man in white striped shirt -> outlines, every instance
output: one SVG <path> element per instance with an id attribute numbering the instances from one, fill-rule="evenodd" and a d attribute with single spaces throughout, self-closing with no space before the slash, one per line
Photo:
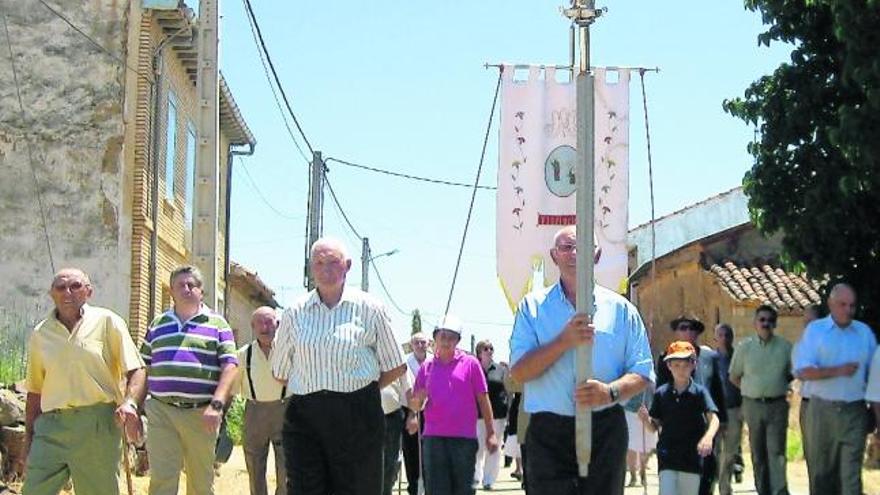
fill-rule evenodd
<path id="1" fill-rule="evenodd" d="M 323 495 L 330 493 L 341 495 L 379 495 L 382 488 L 384 420 L 379 390 L 403 375 L 406 367 L 390 326 L 390 319 L 383 304 L 360 290 L 345 286 L 346 275 L 351 266 L 351 260 L 344 245 L 336 239 L 321 238 L 312 245 L 309 263 L 316 287 L 284 312 L 276 338 L 276 351 L 271 361 L 274 377 L 289 384 L 292 396 L 285 414 L 283 441 L 287 468 L 288 492 L 300 495 Z"/>

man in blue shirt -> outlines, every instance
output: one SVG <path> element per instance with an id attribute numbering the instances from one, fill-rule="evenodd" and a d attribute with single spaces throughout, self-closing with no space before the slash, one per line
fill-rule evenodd
<path id="1" fill-rule="evenodd" d="M 552 495 L 623 494 L 626 469 L 627 429 L 621 401 L 642 391 L 654 378 L 651 353 L 645 328 L 636 308 L 621 296 L 601 286 L 596 286 L 594 291 L 595 313 L 592 324 L 587 314 L 575 312 L 576 274 L 576 229 L 571 225 L 557 232 L 550 255 L 560 272 L 560 282 L 546 289 L 527 295 L 519 306 L 510 343 L 513 379 L 524 384 L 524 408 L 531 416 L 527 437 L 527 488 L 530 495 Z M 593 412 L 592 455 L 588 478 L 579 478 L 574 439 L 576 402 L 590 407 Z M 575 348 L 582 343 L 593 343 L 593 378 L 577 384 L 575 365 Z M 595 255 L 596 263 L 601 251 L 597 249 Z"/>
<path id="2" fill-rule="evenodd" d="M 848 284 L 837 284 L 831 290 L 828 300 L 829 316 L 815 320 L 808 325 L 794 353 L 795 376 L 809 384 L 811 396 L 807 413 L 807 430 L 806 453 L 811 493 L 824 494 L 860 495 L 862 491 L 861 470 L 868 424 L 865 400 L 866 383 L 872 356 L 877 346 L 876 338 L 869 326 L 854 319 L 856 307 L 856 292 Z"/>

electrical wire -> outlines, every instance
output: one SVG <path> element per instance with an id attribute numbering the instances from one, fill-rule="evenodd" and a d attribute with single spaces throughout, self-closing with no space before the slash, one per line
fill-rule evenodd
<path id="1" fill-rule="evenodd" d="M 269 72 L 270 72 L 262 49 L 261 49 L 259 40 L 255 26 L 255 20 L 248 14 L 249 25 L 254 40 L 267 82 L 273 95 L 274 100 L 278 109 L 286 129 L 300 155 L 307 164 L 310 160 L 305 153 L 297 140 L 291 127 L 284 109 L 279 99 L 278 94 Z M 246 2 L 244 2 L 246 11 L 247 7 Z"/>
<path id="2" fill-rule="evenodd" d="M 29 139 L 24 134 L 23 137 L 26 147 L 39 211 L 48 255 L 52 272 L 55 273 L 55 265 L 47 223 L 46 209 L 44 204 L 35 166 L 32 147 Z M 13 51 L 11 39 L 8 28 L 7 16 L 4 14 L 3 19 L 4 29 L 6 37 L 14 83 L 21 116 L 21 122 L 24 129 L 26 123 L 26 116 L 15 64 L 15 57 Z"/>
<path id="3" fill-rule="evenodd" d="M 391 303 L 394 308 L 400 313 L 405 316 L 411 315 L 411 312 L 408 312 L 402 309 L 395 300 L 388 289 L 373 259 L 369 259 L 369 263 L 372 267 L 374 272 L 386 296 Z"/>
<path id="4" fill-rule="evenodd" d="M 314 155 L 314 150 L 303 130 L 298 119 L 293 111 L 286 93 L 283 87 L 265 43 L 261 29 L 253 11 L 250 0 L 243 0 L 247 14 L 252 22 L 256 32 L 261 50 L 264 53 L 273 77 L 287 109 L 298 131 L 310 152 Z"/>
<path id="5" fill-rule="evenodd" d="M 503 68 L 499 70 L 492 104 L 487 124 L 480 158 L 474 183 L 469 207 L 464 227 L 452 281 L 444 313 L 448 313 L 450 308 L 466 240 L 468 230 L 473 211 L 478 185 L 485 157 L 486 150 L 501 86 L 503 72 Z"/>
<path id="6" fill-rule="evenodd" d="M 323 173 L 324 177 L 324 182 L 327 186 L 336 207 L 341 214 L 345 222 L 351 231 L 356 236 L 358 240 L 363 240 L 363 238 L 358 232 L 353 225 L 342 207 L 338 199 L 326 174 L 326 169 Z"/>
<path id="7" fill-rule="evenodd" d="M 261 191 L 250 174 L 246 165 L 240 156 L 238 156 L 239 163 L 252 188 L 264 204 L 272 211 L 281 218 L 289 220 L 301 220 L 303 216 L 293 216 L 282 212 L 270 203 Z"/>
<path id="8" fill-rule="evenodd" d="M 329 157 L 324 162 L 335 162 L 344 165 L 383 174 L 412 180 L 451 186 L 455 186 L 471 188 L 475 187 L 482 190 L 495 190 L 498 188 L 493 186 L 476 185 L 463 183 L 406 174 L 360 164 L 331 157 Z"/>
<path id="9" fill-rule="evenodd" d="M 154 82 L 153 78 L 148 75 L 129 65 L 124 60 L 90 36 L 72 22 L 58 10 L 50 5 L 44 0 L 38 0 L 43 6 L 57 17 L 63 21 L 71 28 L 82 36 L 102 52 L 115 60 L 127 69 L 137 74 L 141 77 L 147 80 L 152 85 Z"/>

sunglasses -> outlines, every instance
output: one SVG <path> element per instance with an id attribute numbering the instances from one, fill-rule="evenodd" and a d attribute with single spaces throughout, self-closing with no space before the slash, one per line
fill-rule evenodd
<path id="1" fill-rule="evenodd" d="M 771 317 L 770 318 L 760 317 L 759 319 L 758 317 L 758 322 L 763 323 L 769 323 L 774 324 L 777 322 L 777 318 Z"/>
<path id="2" fill-rule="evenodd" d="M 494 352 L 494 348 L 492 347 L 485 347 L 481 350 L 483 351 L 487 351 Z"/>
<path id="3" fill-rule="evenodd" d="M 576 250 L 576 244 L 571 244 L 565 243 L 567 244 L 559 244 L 555 246 L 555 249 L 559 252 L 564 253 L 568 253 L 575 252 Z"/>
<path id="4" fill-rule="evenodd" d="M 684 324 L 676 327 L 676 331 L 696 331 L 696 328 L 688 324 Z"/>
<path id="5" fill-rule="evenodd" d="M 52 286 L 52 289 L 58 292 L 63 292 L 68 290 L 71 292 L 75 292 L 83 289 L 87 285 L 80 281 L 75 281 L 65 284 L 56 284 Z"/>

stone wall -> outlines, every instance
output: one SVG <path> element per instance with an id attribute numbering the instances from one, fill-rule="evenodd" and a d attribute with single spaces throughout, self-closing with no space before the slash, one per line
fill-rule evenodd
<path id="1" fill-rule="evenodd" d="M 4 171 L 0 186 L 0 252 L 5 260 L 0 266 L 0 276 L 5 282 L 0 288 L 0 306 L 15 301 L 34 302 L 45 299 L 53 269 L 74 265 L 89 271 L 96 288 L 93 301 L 127 315 L 128 308 L 130 256 L 125 214 L 123 191 L 125 175 L 123 157 L 126 70 L 121 62 L 126 56 L 128 11 L 126 2 L 107 0 L 84 2 L 70 0 L 53 3 L 66 18 L 114 55 L 110 56 L 38 2 L 0 0 L 0 8 L 8 22 L 9 38 L 0 31 L 0 45 L 7 54 L 11 45 L 24 113 L 20 111 L 16 86 L 8 56 L 0 60 L 0 170 Z"/>

